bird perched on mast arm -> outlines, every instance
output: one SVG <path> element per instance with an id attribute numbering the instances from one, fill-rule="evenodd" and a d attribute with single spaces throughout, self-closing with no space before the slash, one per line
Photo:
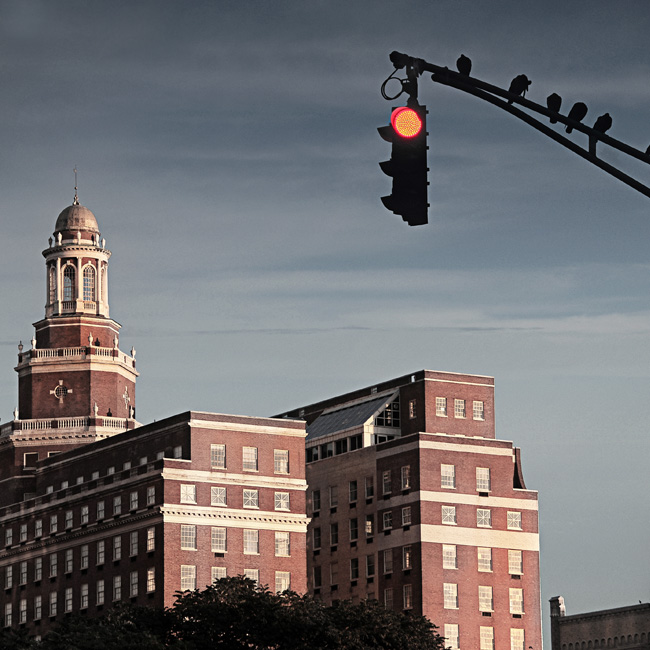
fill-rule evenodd
<path id="1" fill-rule="evenodd" d="M 459 73 L 466 76 L 470 75 L 472 64 L 471 59 L 463 54 L 461 54 L 456 63 L 457 68 Z"/>
<path id="2" fill-rule="evenodd" d="M 532 82 L 529 80 L 525 74 L 520 74 L 512 80 L 509 88 L 509 92 L 518 95 L 524 96 Z M 513 103 L 512 100 L 508 100 L 509 105 Z"/>
<path id="3" fill-rule="evenodd" d="M 581 102 L 576 102 L 572 107 L 567 117 L 572 120 L 579 122 L 586 116 L 588 110 L 587 105 Z M 572 133 L 573 127 L 566 125 L 566 133 Z"/>

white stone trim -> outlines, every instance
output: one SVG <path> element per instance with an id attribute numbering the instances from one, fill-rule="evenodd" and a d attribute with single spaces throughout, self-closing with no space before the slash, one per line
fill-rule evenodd
<path id="1" fill-rule="evenodd" d="M 487 387 L 494 389 L 494 384 L 464 381 L 458 381 L 445 379 L 431 378 L 425 377 L 424 380 L 427 381 L 439 383 L 446 383 L 462 385 L 480 386 Z M 489 376 L 481 376 L 479 377 L 490 378 Z"/>
<path id="2" fill-rule="evenodd" d="M 401 445 L 397 448 L 392 448 L 380 451 L 376 454 L 377 458 L 382 458 L 392 456 L 399 450 L 400 453 L 420 449 L 432 449 L 437 450 L 464 453 L 472 453 L 486 455 L 507 456 L 512 457 L 514 463 L 514 450 L 512 446 L 504 448 L 502 447 L 482 446 L 469 443 L 463 444 L 448 442 L 425 440 L 420 440 Z M 513 444 L 509 441 L 505 441 L 488 438 L 484 438 L 484 440 L 495 441 L 501 444 Z M 446 436 L 450 438 L 457 437 L 446 434 L 436 433 L 431 435 Z M 458 436 L 465 440 L 473 440 L 473 437 Z"/>
<path id="3" fill-rule="evenodd" d="M 303 479 L 293 479 L 284 475 L 268 476 L 251 473 L 240 474 L 219 470 L 211 471 L 183 469 L 165 467 L 161 475 L 164 480 L 190 481 L 208 484 L 231 485 L 238 485 L 244 487 L 255 487 L 307 491 L 307 482 Z"/>
<path id="4" fill-rule="evenodd" d="M 91 361 L 88 356 L 84 359 L 78 359 L 72 358 L 65 361 L 59 361 L 52 363 L 46 358 L 35 363 L 27 363 L 20 367 L 19 375 L 25 371 L 29 370 L 33 375 L 44 374 L 48 374 L 56 372 L 85 372 L 89 371 L 96 372 L 105 372 L 116 373 L 125 379 L 133 382 L 139 374 L 133 367 L 129 366 L 122 361 L 109 357 L 104 358 L 100 357 Z M 63 356 L 58 359 L 64 359 Z"/>
<path id="5" fill-rule="evenodd" d="M 384 502 L 387 506 L 394 507 L 405 505 L 414 504 L 418 501 L 440 503 L 446 505 L 457 505 L 461 504 L 479 507 L 506 508 L 517 510 L 538 510 L 538 504 L 537 500 L 509 497 L 498 497 L 494 496 L 482 497 L 475 494 L 469 494 L 459 493 L 452 489 L 442 491 L 426 491 L 411 492 L 407 494 L 394 496 Z M 522 491 L 527 493 L 530 491 Z"/>
<path id="6" fill-rule="evenodd" d="M 218 421 L 212 421 L 197 419 L 192 419 L 188 422 L 191 428 L 198 428 L 214 430 L 234 431 L 247 433 L 264 434 L 304 438 L 307 436 L 305 429 L 291 429 L 280 426 L 276 427 L 243 423 L 239 423 Z"/>

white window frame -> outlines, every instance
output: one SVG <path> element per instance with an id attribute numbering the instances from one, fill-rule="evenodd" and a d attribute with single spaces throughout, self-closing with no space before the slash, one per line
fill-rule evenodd
<path id="1" fill-rule="evenodd" d="M 491 509 L 477 508 L 477 527 L 481 527 L 488 528 L 492 527 Z"/>
<path id="2" fill-rule="evenodd" d="M 290 511 L 290 492 L 274 492 L 274 506 L 276 511 Z"/>
<path id="3" fill-rule="evenodd" d="M 443 569 L 458 569 L 457 556 L 457 549 L 456 545 L 443 544 L 442 549 L 442 563 Z"/>
<path id="4" fill-rule="evenodd" d="M 257 472 L 259 467 L 258 458 L 258 447 L 252 447 L 244 446 L 242 449 L 242 467 L 243 471 L 252 472 Z"/>
<path id="5" fill-rule="evenodd" d="M 259 530 L 255 529 L 244 529 L 243 534 L 243 553 L 246 555 L 259 555 Z"/>
<path id="6" fill-rule="evenodd" d="M 196 565 L 181 565 L 180 570 L 180 591 L 196 590 Z"/>
<path id="7" fill-rule="evenodd" d="M 493 590 L 492 586 L 479 585 L 478 589 L 479 611 L 484 612 L 493 612 Z"/>
<path id="8" fill-rule="evenodd" d="M 227 552 L 227 527 L 211 527 L 211 551 L 217 553 L 223 553 Z"/>
<path id="9" fill-rule="evenodd" d="M 494 631 L 493 627 L 480 626 L 480 650 L 494 650 Z"/>
<path id="10" fill-rule="evenodd" d="M 401 490 L 407 490 L 411 488 L 411 482 L 410 465 L 406 465 L 401 467 L 400 473 L 401 485 Z"/>
<path id="11" fill-rule="evenodd" d="M 509 588 L 509 610 L 511 614 L 518 614 L 520 615 L 524 613 L 524 596 L 522 588 Z"/>
<path id="12" fill-rule="evenodd" d="M 456 506 L 444 505 L 442 507 L 442 524 L 449 525 L 456 525 L 457 521 Z"/>
<path id="13" fill-rule="evenodd" d="M 465 419 L 466 417 L 466 400 L 462 399 L 454 398 L 454 418 Z"/>
<path id="14" fill-rule="evenodd" d="M 455 465 L 445 464 L 441 464 L 441 488 L 452 489 L 456 489 L 456 478 Z"/>
<path id="15" fill-rule="evenodd" d="M 259 509 L 259 491 L 255 489 L 243 489 L 243 507 L 248 508 Z"/>
<path id="16" fill-rule="evenodd" d="M 459 628 L 458 624 L 452 624 L 444 623 L 444 629 L 445 647 L 449 650 L 459 650 Z"/>
<path id="17" fill-rule="evenodd" d="M 280 593 L 290 590 L 291 586 L 291 573 L 288 571 L 275 571 L 275 592 Z"/>
<path id="18" fill-rule="evenodd" d="M 216 443 L 218 444 L 211 444 L 210 449 L 210 453 L 211 469 L 226 469 L 226 444 Z"/>
<path id="19" fill-rule="evenodd" d="M 492 572 L 492 549 L 485 547 L 477 547 L 477 564 L 479 572 Z"/>
<path id="20" fill-rule="evenodd" d="M 211 505 L 223 507 L 227 506 L 227 488 L 220 486 L 211 486 Z"/>
<path id="21" fill-rule="evenodd" d="M 476 467 L 476 490 L 479 492 L 489 492 L 491 489 L 491 477 L 490 468 L 482 467 Z"/>
<path id="22" fill-rule="evenodd" d="M 211 582 L 213 583 L 218 580 L 220 580 L 227 577 L 227 568 L 222 566 L 212 566 L 211 569 Z"/>
<path id="23" fill-rule="evenodd" d="M 510 650 L 524 650 L 525 646 L 525 633 L 524 629 L 515 628 L 511 628 L 510 633 Z"/>
<path id="24" fill-rule="evenodd" d="M 387 510 L 382 513 L 382 530 L 391 530 L 393 526 L 392 517 L 392 510 Z"/>
<path id="25" fill-rule="evenodd" d="M 197 504 L 197 499 L 196 484 L 181 484 L 180 489 L 180 503 L 189 504 Z"/>
<path id="26" fill-rule="evenodd" d="M 291 557 L 290 533 L 287 531 L 275 531 L 275 557 Z"/>
<path id="27" fill-rule="evenodd" d="M 289 475 L 289 450 L 274 449 L 274 474 L 280 474 Z"/>
<path id="28" fill-rule="evenodd" d="M 155 531 L 155 527 L 148 527 L 146 530 L 146 549 L 147 553 L 155 551 L 155 544 L 156 540 Z"/>
<path id="29" fill-rule="evenodd" d="M 456 583 L 443 583 L 443 605 L 444 609 L 458 609 L 458 587 Z"/>
<path id="30" fill-rule="evenodd" d="M 196 525 L 185 524 L 181 524 L 180 533 L 180 548 L 183 550 L 197 550 L 197 529 Z"/>
<path id="31" fill-rule="evenodd" d="M 436 416 L 441 417 L 447 417 L 447 397 L 436 397 Z"/>
<path id="32" fill-rule="evenodd" d="M 401 514 L 402 526 L 410 526 L 412 522 L 412 515 L 411 506 L 404 506 L 401 510 Z"/>
<path id="33" fill-rule="evenodd" d="M 508 549 L 508 568 L 509 574 L 514 575 L 523 575 L 523 554 L 521 550 Z"/>
<path id="34" fill-rule="evenodd" d="M 522 530 L 522 513 L 518 511 L 507 511 L 507 530 Z"/>
<path id="35" fill-rule="evenodd" d="M 485 421 L 484 412 L 484 401 L 473 401 L 473 420 L 478 421 Z"/>

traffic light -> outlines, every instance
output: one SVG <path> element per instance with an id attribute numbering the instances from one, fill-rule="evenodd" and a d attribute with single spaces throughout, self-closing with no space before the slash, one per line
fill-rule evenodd
<path id="1" fill-rule="evenodd" d="M 427 180 L 426 107 L 409 101 L 406 106 L 393 109 L 390 125 L 379 127 L 378 131 L 382 138 L 392 143 L 391 160 L 379 163 L 382 171 L 393 178 L 392 194 L 381 199 L 385 207 L 401 217 L 411 226 L 428 224 Z"/>

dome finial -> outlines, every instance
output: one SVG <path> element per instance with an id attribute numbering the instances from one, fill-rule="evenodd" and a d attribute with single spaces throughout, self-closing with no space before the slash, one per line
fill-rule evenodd
<path id="1" fill-rule="evenodd" d="M 73 172 L 74 170 L 75 180 L 75 185 L 74 190 L 75 188 L 75 193 L 73 201 L 73 205 L 79 205 L 78 195 L 77 192 L 78 188 L 77 183 L 77 169 L 75 165 Z"/>

